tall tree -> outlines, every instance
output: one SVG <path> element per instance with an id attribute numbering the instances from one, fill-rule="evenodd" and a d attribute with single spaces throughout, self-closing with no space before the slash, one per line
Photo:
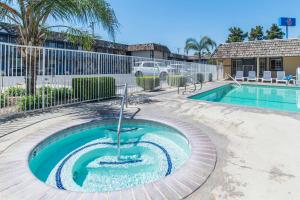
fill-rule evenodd
<path id="1" fill-rule="evenodd" d="M 229 27 L 229 32 L 230 32 L 228 36 L 228 38 L 226 42 L 228 43 L 237 42 L 242 42 L 248 37 L 248 33 L 243 31 L 241 28 L 237 27 L 231 27 L 230 29 Z"/>
<path id="2" fill-rule="evenodd" d="M 198 55 L 199 59 L 199 61 L 200 63 L 203 55 L 208 53 L 208 54 L 216 48 L 216 42 L 210 38 L 206 36 L 203 37 L 202 36 L 198 42 L 196 39 L 192 38 L 187 39 L 185 45 L 185 51 L 188 53 L 189 50 L 194 50 L 196 55 Z"/>
<path id="3" fill-rule="evenodd" d="M 2 21 L 6 21 L 16 25 L 19 36 L 17 42 L 22 45 L 35 46 L 42 46 L 47 38 L 47 36 L 51 29 L 59 27 L 65 27 L 68 36 L 76 36 L 81 43 L 87 42 L 88 44 L 82 46 L 90 47 L 91 38 L 81 30 L 74 28 L 74 26 L 57 25 L 51 26 L 46 26 L 50 18 L 63 22 L 67 22 L 74 25 L 78 23 L 84 24 L 88 24 L 91 22 L 96 22 L 96 24 L 101 25 L 114 39 L 115 32 L 118 28 L 119 24 L 114 12 L 110 5 L 104 0 L 0 0 L 0 16 Z M 37 65 L 40 55 L 31 52 L 34 50 L 27 49 L 26 52 L 22 47 L 22 56 L 26 58 L 27 62 L 25 66 L 27 67 L 27 72 L 26 76 L 27 90 L 29 94 L 34 94 L 36 89 Z M 70 37 L 72 41 L 75 41 L 74 37 Z"/>
<path id="4" fill-rule="evenodd" d="M 265 39 L 263 28 L 262 26 L 256 26 L 256 27 L 251 29 L 249 36 L 249 41 L 261 40 Z"/>
<path id="5" fill-rule="evenodd" d="M 276 24 L 272 24 L 272 25 L 269 30 L 266 31 L 267 35 L 267 37 L 266 35 L 267 39 L 271 40 L 274 39 L 283 39 L 283 38 L 285 34 L 280 27 Z"/>

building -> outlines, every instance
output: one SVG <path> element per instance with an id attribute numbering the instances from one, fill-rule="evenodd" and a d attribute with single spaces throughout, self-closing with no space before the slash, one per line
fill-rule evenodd
<path id="1" fill-rule="evenodd" d="M 189 58 L 189 56 L 172 53 L 171 52 L 168 47 L 160 44 L 151 43 L 147 44 L 138 44 L 130 45 L 113 42 L 97 39 L 94 42 L 93 50 L 91 51 L 97 52 L 113 54 L 133 56 L 160 59 L 168 59 L 182 61 L 186 61 L 190 62 L 195 60 Z M 45 44 L 46 47 L 67 49 L 71 49 L 82 50 L 81 46 L 75 46 L 66 40 L 63 34 L 56 32 L 51 32 L 46 41 Z M 16 43 L 17 37 L 18 35 L 16 26 L 11 24 L 5 23 L 0 22 L 0 42 L 12 43 Z"/>
<path id="2" fill-rule="evenodd" d="M 276 71 L 280 71 L 284 70 L 288 74 L 295 75 L 296 71 L 296 68 L 300 66 L 300 39 L 286 39 L 282 40 L 270 40 L 256 41 L 242 42 L 222 44 L 216 49 L 212 56 L 218 63 L 222 63 L 224 67 L 224 72 L 232 75 L 233 77 L 237 71 L 244 71 L 244 76 L 248 76 L 248 71 L 256 71 L 258 76 L 262 76 L 263 71 L 272 71 L 273 76 L 275 77 Z"/>

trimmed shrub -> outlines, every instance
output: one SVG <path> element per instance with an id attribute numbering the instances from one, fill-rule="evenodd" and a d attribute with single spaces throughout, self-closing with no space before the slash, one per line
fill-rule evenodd
<path id="1" fill-rule="evenodd" d="M 141 77 L 136 77 L 136 81 L 137 85 L 141 87 L 146 91 L 152 91 L 156 89 L 156 88 L 160 86 L 160 77 L 156 76 L 145 76 Z"/>
<path id="2" fill-rule="evenodd" d="M 203 73 L 197 73 L 197 83 L 203 83 L 205 81 L 205 77 Z"/>
<path id="3" fill-rule="evenodd" d="M 168 76 L 167 79 L 168 85 L 174 87 L 183 87 L 185 86 L 187 81 L 186 77 L 185 77 L 182 75 L 175 75 L 173 76 Z"/>
<path id="4" fill-rule="evenodd" d="M 72 93 L 71 89 L 67 88 L 54 88 L 47 86 L 48 87 L 44 87 L 44 103 L 45 108 L 52 106 L 58 105 L 64 103 L 67 99 L 71 97 Z M 43 99 L 42 91 L 43 93 L 43 88 L 39 88 L 39 89 L 36 95 L 33 95 L 23 96 L 17 99 L 17 103 L 16 103 L 18 108 L 23 111 L 29 110 L 40 109 L 42 108 Z"/>
<path id="5" fill-rule="evenodd" d="M 209 73 L 209 79 L 208 77 L 210 83 L 211 82 L 213 81 L 213 74 L 211 73 Z"/>
<path id="6" fill-rule="evenodd" d="M 113 77 L 90 77 L 88 78 L 73 78 L 72 81 L 72 85 L 73 97 L 82 100 L 92 100 L 108 98 L 114 97 L 116 93 L 116 89 L 115 80 Z"/>
<path id="7" fill-rule="evenodd" d="M 6 107 L 8 104 L 8 99 L 7 95 L 6 95 L 2 93 L 0 95 L 0 107 Z"/>
<path id="8" fill-rule="evenodd" d="M 17 87 L 9 87 L 5 92 L 6 95 L 12 97 L 22 96 L 26 95 L 26 90 L 25 88 Z"/>
<path id="9" fill-rule="evenodd" d="M 56 101 L 62 101 L 71 97 L 72 95 L 72 90 L 68 88 L 62 87 L 64 88 L 53 88 L 49 86 L 45 87 L 44 86 L 44 91 L 48 98 L 51 98 Z M 39 94 L 42 94 L 43 90 L 43 88 L 39 88 Z"/>
<path id="10" fill-rule="evenodd" d="M 33 96 L 23 96 L 17 100 L 17 106 L 20 110 L 24 111 L 38 109 L 38 108 L 42 108 L 42 96 L 40 95 L 35 95 Z"/>

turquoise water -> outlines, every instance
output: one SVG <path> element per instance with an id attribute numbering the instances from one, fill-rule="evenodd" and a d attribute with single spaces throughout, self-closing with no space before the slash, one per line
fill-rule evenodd
<path id="1" fill-rule="evenodd" d="M 249 85 L 242 85 L 242 88 L 232 84 L 227 85 L 223 86 L 203 93 L 190 97 L 191 99 L 225 103 L 227 104 L 231 104 L 247 106 L 262 108 L 267 108 L 277 110 L 281 110 L 293 112 L 300 112 L 300 87 L 275 86 Z"/>
<path id="2" fill-rule="evenodd" d="M 159 123 L 140 120 L 125 120 L 123 124 L 121 136 L 121 154 L 118 160 L 117 141 L 117 121 L 100 121 L 87 124 L 62 131 L 44 141 L 33 150 L 29 159 L 29 164 L 30 168 L 37 178 L 46 183 L 60 189 L 84 192 L 102 192 L 119 190 L 133 187 L 145 183 L 152 182 L 162 177 L 167 176 L 175 171 L 188 159 L 190 152 L 189 144 L 186 138 L 175 129 Z"/>

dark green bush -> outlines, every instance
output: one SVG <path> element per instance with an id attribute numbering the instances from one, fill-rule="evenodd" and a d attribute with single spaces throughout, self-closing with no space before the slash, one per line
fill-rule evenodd
<path id="1" fill-rule="evenodd" d="M 17 87 L 9 87 L 5 92 L 6 95 L 9 96 L 13 97 L 22 96 L 26 95 L 26 90 L 25 88 Z"/>
<path id="2" fill-rule="evenodd" d="M 142 77 L 136 77 L 136 81 L 137 85 L 141 87 L 146 91 L 151 91 L 156 90 L 154 89 L 160 86 L 160 77 L 156 76 L 144 76 Z"/>
<path id="3" fill-rule="evenodd" d="M 168 85 L 174 87 L 184 87 L 186 85 L 187 79 L 185 76 L 181 75 L 175 75 L 171 76 L 168 76 L 167 79 Z"/>
<path id="4" fill-rule="evenodd" d="M 49 86 L 43 88 L 39 88 L 36 95 L 33 95 L 23 96 L 18 99 L 17 100 L 17 106 L 19 109 L 24 111 L 27 110 L 41 109 L 42 108 L 43 100 L 43 96 L 44 98 L 44 104 L 45 108 L 52 106 L 58 105 L 64 103 L 66 103 L 67 100 L 71 98 L 72 93 L 71 89 L 67 88 L 53 88 Z M 43 93 L 43 89 L 44 91 L 44 95 L 42 95 Z"/>
<path id="5" fill-rule="evenodd" d="M 72 90 L 68 88 L 63 87 L 61 88 L 53 88 L 49 86 L 43 88 L 39 88 L 39 94 L 42 94 L 44 89 L 45 96 L 46 95 L 49 97 L 47 98 L 51 98 L 56 101 L 64 101 L 64 100 L 72 97 Z"/>
<path id="6" fill-rule="evenodd" d="M 93 100 L 106 98 L 110 98 L 114 96 L 115 96 L 116 90 L 115 79 L 112 77 L 91 77 L 87 78 L 73 78 L 72 81 L 72 85 L 73 97 L 82 100 Z"/>
<path id="7" fill-rule="evenodd" d="M 203 83 L 205 81 L 205 77 L 203 73 L 197 73 L 197 83 Z"/>
<path id="8" fill-rule="evenodd" d="M 213 74 L 211 73 L 209 73 L 209 78 L 208 78 L 211 83 L 213 80 Z"/>
<path id="9" fill-rule="evenodd" d="M 35 95 L 33 96 L 24 96 L 20 97 L 17 101 L 17 106 L 20 110 L 25 111 L 37 109 L 42 108 L 42 96 L 40 95 Z"/>
<path id="10" fill-rule="evenodd" d="M 7 95 L 6 95 L 2 93 L 0 95 L 0 107 L 4 107 L 8 105 L 8 99 Z"/>

